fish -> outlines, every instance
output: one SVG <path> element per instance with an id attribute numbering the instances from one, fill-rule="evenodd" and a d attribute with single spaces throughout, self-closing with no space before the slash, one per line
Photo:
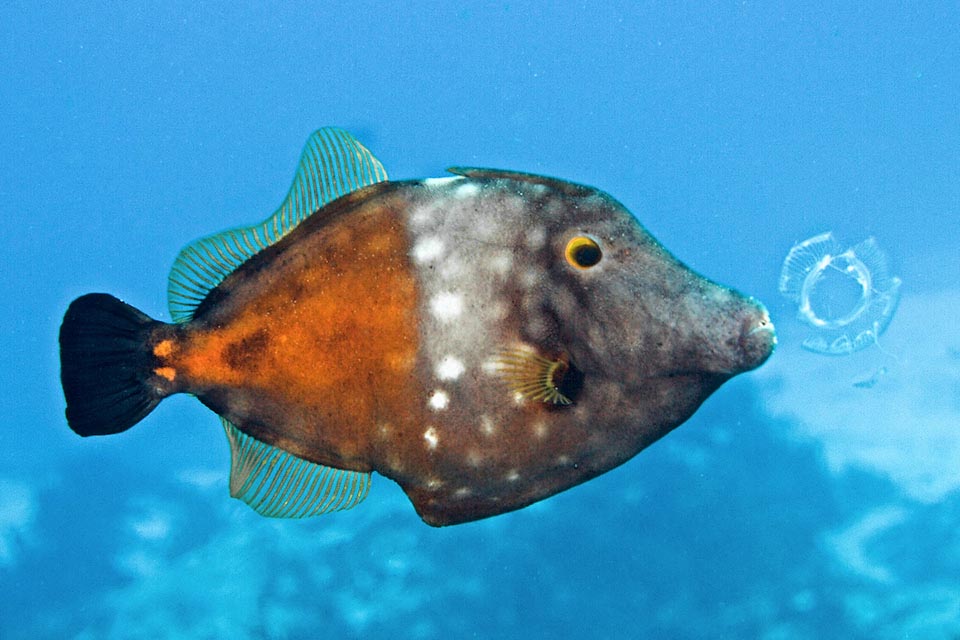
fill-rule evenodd
<path id="1" fill-rule="evenodd" d="M 110 294 L 92 293 L 77 298 L 67 308 L 58 337 L 68 427 L 81 436 L 117 434 L 143 420 L 166 396 L 191 394 L 220 417 L 231 450 L 230 493 L 267 517 L 300 518 L 353 508 L 367 497 L 374 472 L 398 483 L 423 521 L 432 526 L 460 524 L 520 509 L 584 482 L 622 464 L 690 418 L 707 397 L 733 376 L 755 369 L 773 353 L 777 333 L 761 302 L 699 275 L 668 252 L 620 202 L 596 188 L 524 172 L 454 166 L 446 177 L 394 181 L 366 147 L 344 130 L 328 126 L 313 133 L 304 147 L 292 186 L 279 208 L 262 222 L 197 239 L 178 254 L 167 282 L 171 323 L 156 320 Z"/>

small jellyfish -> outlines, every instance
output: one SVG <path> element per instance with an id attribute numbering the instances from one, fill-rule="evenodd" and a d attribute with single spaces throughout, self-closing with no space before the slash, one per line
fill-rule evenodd
<path id="1" fill-rule="evenodd" d="M 872 237 L 845 250 L 829 232 L 808 239 L 795 245 L 790 251 L 783 264 L 779 284 L 781 294 L 798 304 L 799 319 L 816 330 L 815 334 L 803 341 L 802 346 L 811 351 L 832 355 L 846 355 L 876 343 L 879 335 L 886 329 L 895 311 L 899 298 L 900 279 L 889 274 L 886 256 Z"/>

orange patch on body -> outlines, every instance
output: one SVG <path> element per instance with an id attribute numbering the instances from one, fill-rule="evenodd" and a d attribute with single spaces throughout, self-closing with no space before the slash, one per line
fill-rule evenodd
<path id="1" fill-rule="evenodd" d="M 388 370 L 397 374 L 402 375 L 410 372 L 415 364 L 417 354 L 415 346 L 411 345 L 409 348 L 398 351 L 389 352 L 384 355 L 384 363 Z"/>
<path id="2" fill-rule="evenodd" d="M 277 245 L 277 253 L 256 266 L 248 277 L 222 283 L 229 291 L 225 307 L 205 313 L 196 331 L 189 331 L 177 366 L 201 396 L 204 389 L 226 389 L 239 398 L 247 416 L 230 415 L 243 430 L 244 420 L 268 432 L 251 434 L 308 459 L 343 468 L 369 470 L 374 430 L 385 420 L 413 424 L 419 422 L 411 400 L 420 396 L 414 374 L 419 335 L 414 278 L 409 264 L 407 236 L 398 218 L 389 208 L 364 204 L 317 229 L 297 229 Z M 267 414 L 258 414 L 260 407 L 269 407 Z"/>
<path id="3" fill-rule="evenodd" d="M 154 345 L 153 354 L 159 358 L 166 358 L 170 356 L 173 350 L 172 340 L 165 339 Z"/>
<path id="4" fill-rule="evenodd" d="M 154 374 L 164 378 L 171 382 L 175 381 L 176 375 L 176 370 L 172 367 L 160 367 L 155 369 L 154 370 Z"/>

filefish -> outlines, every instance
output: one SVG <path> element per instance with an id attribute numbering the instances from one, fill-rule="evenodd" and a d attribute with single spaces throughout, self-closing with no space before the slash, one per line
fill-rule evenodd
<path id="1" fill-rule="evenodd" d="M 774 326 L 758 301 L 703 278 L 668 253 L 619 202 L 596 188 L 529 173 L 453 166 L 449 177 L 391 182 L 373 154 L 344 130 L 325 127 L 308 138 L 291 189 L 279 209 L 262 222 L 199 239 L 180 251 L 167 283 L 172 323 L 158 322 L 111 295 L 85 294 L 69 305 L 60 330 L 61 377 L 69 426 L 81 436 L 121 433 L 141 420 L 166 396 L 188 392 L 220 416 L 231 450 L 230 493 L 267 517 L 306 517 L 353 507 L 366 498 L 374 471 L 399 483 L 426 524 L 441 526 L 467 522 L 519 509 L 581 483 L 623 463 L 685 421 L 725 380 L 763 364 L 775 346 Z"/>

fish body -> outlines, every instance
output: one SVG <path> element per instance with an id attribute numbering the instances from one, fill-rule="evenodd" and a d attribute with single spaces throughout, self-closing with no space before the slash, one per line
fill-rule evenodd
<path id="1" fill-rule="evenodd" d="M 231 492 L 267 516 L 305 516 L 355 505 L 365 496 L 373 470 L 400 483 L 424 521 L 437 526 L 470 521 L 520 508 L 580 483 L 622 463 L 687 419 L 724 380 L 762 364 L 776 342 L 771 322 L 761 304 L 698 275 L 668 254 L 621 204 L 599 190 L 551 178 L 508 171 L 454 168 L 454 177 L 389 182 L 376 159 L 347 133 L 327 128 L 312 135 L 285 205 L 262 224 L 202 239 L 184 249 L 171 273 L 170 298 L 177 325 L 157 322 L 104 293 L 81 297 L 68 310 L 61 332 L 62 373 L 69 425 L 84 436 L 128 429 L 170 393 L 189 392 L 222 417 L 232 449 Z"/>

